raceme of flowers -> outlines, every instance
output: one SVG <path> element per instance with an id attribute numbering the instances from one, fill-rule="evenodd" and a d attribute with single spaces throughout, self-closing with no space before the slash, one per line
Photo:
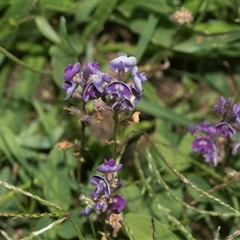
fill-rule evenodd
<path id="1" fill-rule="evenodd" d="M 81 71 L 82 65 L 78 62 L 73 65 L 69 64 L 64 70 L 63 79 L 66 81 L 62 88 L 66 92 L 66 96 L 65 100 L 69 100 L 73 96 L 81 98 L 86 102 L 90 100 L 94 100 L 93 103 L 95 108 L 100 111 L 105 111 L 117 110 L 122 111 L 127 109 L 131 111 L 134 110 L 135 106 L 140 100 L 143 93 L 142 84 L 147 81 L 146 74 L 138 71 L 138 67 L 136 65 L 137 61 L 135 57 L 128 57 L 127 54 L 119 54 L 118 57 L 110 61 L 109 68 L 116 73 L 116 76 L 111 76 L 110 74 L 101 72 L 98 62 L 91 63 L 87 62 L 86 67 Z M 131 77 L 127 82 L 126 72 L 130 72 Z M 77 88 L 80 86 L 83 89 L 78 93 Z"/>
<path id="2" fill-rule="evenodd" d="M 84 194 L 81 194 L 79 198 L 80 200 L 84 200 L 88 205 L 82 210 L 82 214 L 85 216 L 89 215 L 92 209 L 101 213 L 102 214 L 98 216 L 104 219 L 113 229 L 112 237 L 116 237 L 118 232 L 121 228 L 122 212 L 126 204 L 126 202 L 124 198 L 118 195 L 117 194 L 117 190 L 124 184 L 121 182 L 119 182 L 115 174 L 118 171 L 122 168 L 122 164 L 116 164 L 114 159 L 110 158 L 109 160 L 104 159 L 104 163 L 97 167 L 97 170 L 104 175 L 98 175 L 96 174 L 90 177 L 90 182 L 95 188 L 91 194 L 92 199 L 87 198 Z"/>
<path id="3" fill-rule="evenodd" d="M 215 167 L 219 162 L 221 162 L 226 155 L 225 147 L 228 142 L 232 148 L 232 155 L 234 155 L 238 152 L 240 152 L 240 142 L 236 141 L 236 133 L 240 126 L 240 107 L 238 103 L 232 104 L 232 99 L 226 99 L 221 96 L 218 104 L 214 106 L 214 111 L 222 117 L 221 122 L 217 123 L 216 125 L 212 125 L 204 120 L 199 126 L 189 126 L 188 129 L 195 138 L 192 144 L 192 150 L 195 152 L 199 152 L 204 158 L 206 163 L 213 163 Z"/>

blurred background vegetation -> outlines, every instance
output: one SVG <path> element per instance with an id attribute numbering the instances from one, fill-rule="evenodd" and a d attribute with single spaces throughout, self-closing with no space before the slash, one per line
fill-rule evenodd
<path id="1" fill-rule="evenodd" d="M 110 124 L 100 124 L 88 129 L 87 134 L 86 153 L 80 170 L 78 162 L 83 159 L 74 154 L 72 149 L 62 151 L 55 147 L 57 143 L 66 140 L 78 146 L 80 139 L 80 129 L 79 118 L 68 114 L 64 109 L 71 106 L 78 106 L 79 102 L 74 99 L 64 103 L 65 92 L 61 91 L 63 70 L 69 63 L 92 61 L 98 61 L 103 72 L 109 71 L 107 63 L 121 52 L 136 56 L 140 70 L 146 72 L 149 81 L 143 85 L 145 95 L 136 108 L 141 112 L 141 123 L 125 132 L 129 135 L 132 130 L 149 132 L 168 160 L 190 180 L 202 189 L 207 190 L 225 181 L 222 165 L 215 169 L 207 167 L 198 156 L 190 154 L 192 139 L 185 126 L 205 120 L 216 122 L 212 109 L 213 105 L 217 103 L 220 95 L 239 101 L 240 79 L 240 0 L 142 0 L 75 0 L 42 0 L 0 1 L 0 174 L 0 179 L 26 190 L 60 206 L 67 211 L 79 208 L 79 183 L 81 192 L 89 193 L 88 178 L 104 158 L 111 158 L 111 148 L 104 144 L 111 136 Z M 131 144 L 135 139 L 129 137 L 127 146 L 123 154 L 122 162 L 126 168 L 122 170 L 120 177 L 126 184 L 121 193 L 127 200 L 126 213 L 130 213 L 125 223 L 130 229 L 134 229 L 134 239 L 146 238 L 151 240 L 150 216 L 158 220 L 157 236 L 162 236 L 163 228 L 167 226 L 174 234 L 175 239 L 187 239 L 156 205 L 161 204 L 171 210 L 171 214 L 197 239 L 212 239 L 220 225 L 220 235 L 224 238 L 238 229 L 240 216 L 221 217 L 221 207 L 211 200 L 203 199 L 197 207 L 201 209 L 213 210 L 219 213 L 216 217 L 197 213 L 188 209 L 169 196 L 167 191 L 156 179 L 155 170 L 161 170 L 162 177 L 179 199 L 188 202 L 197 197 L 198 193 L 182 182 L 167 169 L 154 151 L 140 152 L 138 158 L 142 166 L 137 165 Z M 0 212 L 14 213 L 55 212 L 54 209 L 44 206 L 34 199 L 0 186 Z M 0 229 L 9 235 L 10 239 L 19 239 L 53 222 L 54 218 L 48 217 L 32 219 L 0 217 Z M 65 221 L 60 225 L 44 233 L 35 239 L 77 239 L 77 234 L 71 221 Z M 80 211 L 71 217 L 86 239 L 95 239 L 101 227 L 82 217 Z M 239 184 L 234 184 L 215 194 L 218 198 L 239 210 Z M 182 25 L 170 20 L 172 14 L 183 7 L 189 9 L 194 19 L 190 24 Z M 239 157 L 232 157 L 227 164 L 236 170 L 240 169 Z M 130 239 L 129 230 L 125 229 L 118 239 Z M 144 176 L 139 177 L 139 171 L 135 168 L 144 170 Z M 156 195 L 149 194 L 148 185 Z M 148 168 L 154 162 L 156 169 Z M 142 226 L 148 229 L 141 232 Z M 143 142 L 143 147 L 149 143 Z"/>

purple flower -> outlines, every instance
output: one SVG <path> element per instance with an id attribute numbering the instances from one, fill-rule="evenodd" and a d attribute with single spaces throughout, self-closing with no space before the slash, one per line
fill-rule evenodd
<path id="1" fill-rule="evenodd" d="M 217 133 L 221 136 L 226 137 L 230 136 L 228 137 L 233 137 L 235 133 L 235 131 L 233 127 L 229 124 L 225 122 L 221 122 L 219 123 L 215 126 Z"/>
<path id="2" fill-rule="evenodd" d="M 75 90 L 78 86 L 78 84 L 74 82 L 70 81 L 65 81 L 65 83 L 62 88 L 66 93 L 66 98 L 63 100 L 69 100 L 72 96 Z"/>
<path id="3" fill-rule="evenodd" d="M 217 131 L 216 131 L 215 127 L 214 127 L 209 123 L 205 121 L 204 120 L 200 126 L 196 126 L 196 130 L 203 132 L 207 134 L 212 137 L 216 135 Z"/>
<path id="4" fill-rule="evenodd" d="M 110 160 L 106 160 L 105 158 L 104 163 L 97 167 L 97 169 L 98 171 L 103 173 L 110 172 L 115 172 L 121 169 L 122 168 L 122 164 L 115 164 L 115 162 L 113 158 L 108 159 Z"/>
<path id="5" fill-rule="evenodd" d="M 83 99 L 86 103 L 89 99 L 94 99 L 98 98 L 102 96 L 102 93 L 98 91 L 96 87 L 95 87 L 93 83 L 91 83 L 87 85 L 83 92 Z"/>
<path id="6" fill-rule="evenodd" d="M 112 206 L 110 206 L 113 211 L 117 211 L 118 213 L 122 211 L 124 208 L 126 204 L 126 202 L 124 198 L 120 196 L 114 196 L 112 199 L 113 201 L 111 205 Z"/>
<path id="7" fill-rule="evenodd" d="M 130 89 L 132 90 L 132 94 L 130 98 L 131 103 L 135 104 L 139 103 L 140 99 L 141 99 L 142 93 L 139 93 L 138 90 L 137 92 L 135 88 Z"/>
<path id="8" fill-rule="evenodd" d="M 122 99 L 116 102 L 112 105 L 112 109 L 116 110 L 123 111 L 127 109 L 130 111 L 133 111 L 134 110 L 134 106 L 132 102 L 130 100 L 126 99 Z"/>
<path id="9" fill-rule="evenodd" d="M 99 73 L 92 75 L 91 80 L 92 78 L 92 82 L 95 87 L 98 91 L 98 92 L 103 93 L 104 91 L 103 87 L 104 81 L 102 79 L 102 73 L 99 72 Z"/>
<path id="10" fill-rule="evenodd" d="M 218 105 L 216 105 L 214 106 L 214 110 L 220 114 L 223 115 L 226 113 L 230 106 L 231 106 L 232 102 L 230 98 L 227 101 L 222 95 L 219 100 L 219 101 Z"/>
<path id="11" fill-rule="evenodd" d="M 111 70 L 118 73 L 120 71 L 124 69 L 124 72 L 128 72 L 129 71 L 135 66 L 137 62 L 136 58 L 132 56 L 133 57 L 128 57 L 127 54 L 119 54 L 117 58 L 113 59 L 114 60 L 110 61 L 110 65 L 109 65 Z"/>
<path id="12" fill-rule="evenodd" d="M 86 81 L 87 80 L 90 74 L 96 74 L 100 69 L 100 65 L 99 67 L 98 62 L 94 62 L 94 63 L 87 62 L 86 65 L 86 67 L 83 72 L 83 77 Z"/>
<path id="13" fill-rule="evenodd" d="M 232 111 L 229 117 L 231 119 L 229 120 L 234 119 L 235 119 L 235 120 L 240 127 L 240 108 L 238 104 L 237 103 L 233 105 L 232 110 Z"/>
<path id="14" fill-rule="evenodd" d="M 216 148 L 213 152 L 205 153 L 203 155 L 204 158 L 206 163 L 208 163 L 213 162 L 214 166 L 217 166 L 218 160 L 217 152 Z"/>
<path id="15" fill-rule="evenodd" d="M 110 96 L 112 98 L 116 96 L 117 96 L 117 100 L 118 99 L 124 98 L 129 100 L 131 96 L 132 92 L 128 85 L 125 84 L 125 83 L 118 81 L 114 82 L 113 82 L 107 85 L 106 90 L 106 91 Z"/>
<path id="16" fill-rule="evenodd" d="M 136 91 L 140 93 L 142 93 L 142 86 L 141 81 L 137 74 L 133 76 L 133 80 L 135 87 Z"/>
<path id="17" fill-rule="evenodd" d="M 100 199 L 100 200 L 96 202 L 95 209 L 99 211 L 105 212 L 106 211 L 108 207 L 108 203 L 107 202 Z"/>
<path id="18" fill-rule="evenodd" d="M 187 128 L 189 132 L 193 135 L 194 134 L 196 130 L 196 126 L 191 125 L 190 124 Z"/>
<path id="19" fill-rule="evenodd" d="M 79 73 L 81 66 L 81 65 L 78 61 L 77 63 L 73 65 L 71 64 L 70 64 L 64 69 L 64 73 L 63 77 L 64 79 L 69 81 L 72 80 L 72 79 L 74 76 L 75 75 L 78 73 Z"/>
<path id="20" fill-rule="evenodd" d="M 141 83 L 143 83 L 147 81 L 146 73 L 144 72 L 139 72 L 137 73 L 139 80 L 140 78 Z"/>
<path id="21" fill-rule="evenodd" d="M 205 121 L 204 121 L 200 124 L 202 125 L 194 126 L 188 126 L 188 130 L 192 133 L 190 134 L 194 134 L 197 131 L 202 132 L 207 134 L 211 137 L 214 137 L 217 133 L 216 128 L 212 126 L 211 125 L 211 124 Z"/>
<path id="22" fill-rule="evenodd" d="M 87 205 L 87 206 L 84 207 L 81 212 L 83 216 L 88 216 L 90 213 L 92 209 L 91 207 Z"/>
<path id="23" fill-rule="evenodd" d="M 142 93 L 142 83 L 147 81 L 146 74 L 147 73 L 141 72 L 137 72 L 137 69 L 139 68 L 135 67 L 132 71 L 133 80 L 135 88 L 137 92 Z"/>
<path id="24" fill-rule="evenodd" d="M 105 178 L 101 177 L 103 176 L 96 175 L 92 175 L 90 179 L 90 183 L 96 187 L 95 192 L 95 193 L 100 195 L 100 194 L 104 192 L 105 196 L 108 197 L 109 197 L 110 193 L 110 188 L 108 183 Z"/>
<path id="25" fill-rule="evenodd" d="M 217 163 L 217 149 L 215 143 L 212 142 L 209 138 L 205 137 L 198 137 L 193 141 L 192 146 L 192 148 L 194 152 L 198 152 L 202 154 L 204 156 L 205 160 L 205 162 L 210 163 L 208 162 L 213 162 L 216 167 Z"/>
<path id="26" fill-rule="evenodd" d="M 240 152 L 240 142 L 235 142 L 233 145 L 232 151 L 232 155 L 234 155 L 238 152 Z"/>
<path id="27" fill-rule="evenodd" d="M 110 83 L 111 81 L 111 75 L 110 75 L 106 73 L 105 72 L 102 76 L 102 80 L 107 83 Z"/>
<path id="28" fill-rule="evenodd" d="M 205 137 L 198 137 L 193 141 L 192 146 L 192 148 L 194 152 L 198 152 L 203 153 L 213 152 L 214 150 L 214 144 L 209 138 Z"/>

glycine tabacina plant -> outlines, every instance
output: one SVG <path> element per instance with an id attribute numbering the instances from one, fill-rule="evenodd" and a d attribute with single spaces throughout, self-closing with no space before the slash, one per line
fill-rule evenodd
<path id="1" fill-rule="evenodd" d="M 71 108 L 71 113 L 81 113 L 80 121 L 86 126 L 93 124 L 93 120 L 86 107 L 86 103 L 92 100 L 95 112 L 113 111 L 114 124 L 113 129 L 113 158 L 105 159 L 103 164 L 96 168 L 103 175 L 95 174 L 90 177 L 90 183 L 95 187 L 91 194 L 91 198 L 88 198 L 83 192 L 79 198 L 87 204 L 82 211 L 82 215 L 87 217 L 94 210 L 98 215 L 94 218 L 102 221 L 113 228 L 112 236 L 116 238 L 121 226 L 122 212 L 126 204 L 125 198 L 117 194 L 117 190 L 124 184 L 118 181 L 117 172 L 124 166 L 116 161 L 117 153 L 118 136 L 117 136 L 119 124 L 119 115 L 124 112 L 134 111 L 136 105 L 140 100 L 143 93 L 142 84 L 147 81 L 146 74 L 138 71 L 137 62 L 134 56 L 129 57 L 125 54 L 119 54 L 118 57 L 110 61 L 109 67 L 116 74 L 112 75 L 107 73 L 101 72 L 98 62 L 87 62 L 84 70 L 79 62 L 73 65 L 69 64 L 64 70 L 63 78 L 65 82 L 62 88 L 66 93 L 65 101 L 75 97 L 82 101 L 82 109 L 78 111 L 76 108 Z"/>
<path id="2" fill-rule="evenodd" d="M 218 104 L 214 106 L 214 111 L 221 117 L 221 121 L 214 125 L 204 121 L 198 126 L 189 126 L 188 129 L 195 138 L 192 144 L 192 149 L 194 152 L 198 152 L 203 156 L 206 163 L 213 163 L 214 166 L 223 161 L 227 153 L 226 147 L 231 147 L 231 154 L 234 155 L 238 152 L 240 152 L 240 143 L 237 139 L 236 133 L 240 128 L 240 107 L 238 103 L 232 104 L 232 99 L 226 99 L 222 96 L 221 96 Z"/>

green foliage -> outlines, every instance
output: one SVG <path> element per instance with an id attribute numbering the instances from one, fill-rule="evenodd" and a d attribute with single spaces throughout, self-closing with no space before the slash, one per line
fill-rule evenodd
<path id="1" fill-rule="evenodd" d="M 82 153 L 80 147 L 83 141 L 79 117 L 68 114 L 64 109 L 73 106 L 78 106 L 80 102 L 73 99 L 66 103 L 61 88 L 63 84 L 62 74 L 65 67 L 78 61 L 84 66 L 87 61 L 99 61 L 102 71 L 108 71 L 109 60 L 121 52 L 136 56 L 140 64 L 139 69 L 147 74 L 148 82 L 143 85 L 144 95 L 137 107 L 140 112 L 140 124 L 122 127 L 117 160 L 124 164 L 119 179 L 125 183 L 120 192 L 127 202 L 122 221 L 123 230 L 116 239 L 200 239 L 215 238 L 217 231 L 217 226 L 221 226 L 220 236 L 224 238 L 238 230 L 239 214 L 239 175 L 227 175 L 224 169 L 226 165 L 239 172 L 239 156 L 226 155 L 226 161 L 215 168 L 205 164 L 201 158 L 191 152 L 192 136 L 187 132 L 186 127 L 204 120 L 216 122 L 211 109 L 221 95 L 239 102 L 240 76 L 239 58 L 240 56 L 239 1 L 188 0 L 178 1 L 131 1 L 127 0 L 97 1 L 84 0 L 52 1 L 39 0 L 29 1 L 0 1 L 1 20 L 0 26 L 0 205 L 1 239 L 60 239 L 101 239 L 102 226 L 95 222 L 82 217 L 80 212 L 84 205 L 78 200 L 80 193 L 90 193 L 91 189 L 88 183 L 90 175 L 96 173 L 96 168 L 103 160 L 112 157 L 112 128 L 107 120 L 86 129 L 85 145 Z M 170 20 L 171 14 L 182 7 L 189 9 L 193 13 L 194 22 L 181 26 Z M 66 140 L 73 143 L 71 149 L 59 149 L 58 143 Z M 148 132 L 151 138 L 146 137 L 142 132 Z M 94 107 L 88 106 L 90 114 Z"/>

